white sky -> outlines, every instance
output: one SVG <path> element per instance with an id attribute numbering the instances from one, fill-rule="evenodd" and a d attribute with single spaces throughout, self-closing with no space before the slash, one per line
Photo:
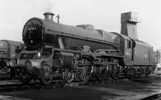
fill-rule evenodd
<path id="1" fill-rule="evenodd" d="M 61 18 L 61 23 L 73 25 L 82 24 L 92 24 L 96 27 L 94 28 L 102 29 L 107 31 L 111 31 L 120 32 L 120 15 L 122 12 L 129 11 L 133 11 L 138 12 L 141 23 L 138 24 L 138 35 L 140 39 L 145 41 L 151 44 L 157 48 L 161 47 L 161 0 L 0 0 L 0 39 L 4 39 L 21 40 L 23 26 L 24 24 L 29 18 L 34 17 L 39 17 L 43 18 L 42 14 L 46 11 L 51 11 L 55 13 L 56 14 L 60 14 Z"/>

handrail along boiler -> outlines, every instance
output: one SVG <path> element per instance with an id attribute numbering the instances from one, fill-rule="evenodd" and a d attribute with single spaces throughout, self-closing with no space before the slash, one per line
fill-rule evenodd
<path id="1" fill-rule="evenodd" d="M 25 25 L 23 31 L 23 40 L 25 45 L 25 49 L 21 53 L 19 57 L 19 64 L 23 70 L 22 73 L 19 73 L 20 80 L 23 82 L 28 82 L 32 79 L 40 80 L 44 84 L 48 84 L 57 79 L 62 80 L 66 82 L 78 81 L 87 82 L 90 80 L 104 80 L 110 78 L 116 79 L 128 77 L 128 78 L 146 76 L 153 72 L 155 67 L 155 63 L 153 60 L 153 51 L 152 47 L 148 44 L 135 38 L 128 36 L 129 29 L 126 30 L 127 34 L 119 34 L 115 32 L 107 32 L 103 30 L 98 29 L 94 29 L 93 26 L 88 24 L 73 26 L 56 23 L 53 19 L 54 14 L 48 12 L 44 14 L 46 19 L 35 18 L 31 18 Z M 127 24 L 123 26 L 127 28 Z M 124 22 L 128 23 L 129 21 Z"/>

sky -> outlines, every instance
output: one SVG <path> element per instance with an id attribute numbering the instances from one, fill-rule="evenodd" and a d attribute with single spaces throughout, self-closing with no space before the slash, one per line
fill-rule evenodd
<path id="1" fill-rule="evenodd" d="M 72 25 L 85 24 L 90 24 L 94 25 L 96 29 L 100 29 L 105 30 L 111 32 L 120 32 L 121 23 L 120 22 L 120 17 L 121 13 L 131 11 L 137 12 L 138 13 L 139 21 L 138 28 L 137 26 L 139 39 L 144 41 L 154 46 L 155 49 L 161 48 L 161 0 L 0 0 L 0 39 L 6 39 L 13 40 L 22 41 L 22 34 L 23 26 L 27 20 L 28 20 L 33 17 L 38 17 L 43 18 L 43 13 L 47 11 L 52 11 L 55 15 L 59 14 L 60 16 L 60 22 L 64 24 Z"/>

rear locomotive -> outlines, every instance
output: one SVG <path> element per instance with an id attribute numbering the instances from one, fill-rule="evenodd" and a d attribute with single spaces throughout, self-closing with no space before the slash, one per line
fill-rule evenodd
<path id="1" fill-rule="evenodd" d="M 137 77 L 134 75 L 143 76 L 139 74 L 137 74 L 138 70 L 143 68 L 143 72 L 147 72 L 146 70 L 151 71 L 145 75 L 151 74 L 153 68 L 154 62 L 148 62 L 153 60 L 150 57 L 153 51 L 151 47 L 145 43 L 132 38 L 129 36 L 123 34 L 119 34 L 114 32 L 107 32 L 103 30 L 99 30 L 95 29 L 92 25 L 77 25 L 76 27 L 57 23 L 53 21 L 53 15 L 55 14 L 49 13 L 45 13 L 45 19 L 35 18 L 31 18 L 25 25 L 23 31 L 23 40 L 25 45 L 25 49 L 20 53 L 18 61 L 18 65 L 21 70 L 18 74 L 19 74 L 19 78 L 23 83 L 27 83 L 33 80 L 37 80 L 44 84 L 50 84 L 54 80 L 62 80 L 65 82 L 80 81 L 85 83 L 90 80 L 99 81 L 104 80 L 109 78 L 118 79 L 128 77 Z M 144 61 L 139 63 L 139 61 L 145 59 L 137 53 L 141 50 L 143 50 L 144 54 L 148 55 Z M 132 71 L 135 74 L 131 74 Z"/>
<path id="2" fill-rule="evenodd" d="M 23 45 L 21 42 L 8 40 L 0 40 L 0 72 L 1 76 L 0 78 L 10 78 L 14 76 L 13 73 L 11 76 L 10 73 L 13 72 L 13 68 L 17 63 L 17 59 L 19 51 L 19 49 L 21 49 Z"/>

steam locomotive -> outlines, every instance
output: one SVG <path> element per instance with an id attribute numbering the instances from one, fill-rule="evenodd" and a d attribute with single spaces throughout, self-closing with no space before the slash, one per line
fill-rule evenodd
<path id="1" fill-rule="evenodd" d="M 23 83 L 27 83 L 33 80 L 37 80 L 44 84 L 50 84 L 54 80 L 62 80 L 66 82 L 78 81 L 86 83 L 90 80 L 99 81 L 105 80 L 110 78 L 114 79 L 127 78 L 134 78 L 143 77 L 147 76 L 153 72 L 156 66 L 154 59 L 153 47 L 147 43 L 137 39 L 136 28 L 136 18 L 133 19 L 131 12 L 125 13 L 122 16 L 122 27 L 121 34 L 114 32 L 108 32 L 100 29 L 96 29 L 91 25 L 88 24 L 73 26 L 56 23 L 53 19 L 53 13 L 48 12 L 44 13 L 45 19 L 36 18 L 32 18 L 26 22 L 24 26 L 23 33 L 23 40 L 25 45 L 25 49 L 19 54 L 18 65 L 21 70 L 18 74 L 19 78 Z"/>

